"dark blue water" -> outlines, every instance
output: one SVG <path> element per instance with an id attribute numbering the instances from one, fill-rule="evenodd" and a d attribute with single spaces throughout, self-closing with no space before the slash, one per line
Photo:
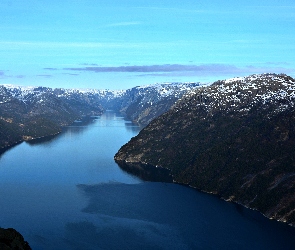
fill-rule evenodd
<path id="1" fill-rule="evenodd" d="M 295 230 L 287 225 L 266 219 L 258 213 L 234 204 L 223 201 L 213 196 L 176 184 L 144 182 L 137 178 L 122 171 L 113 160 L 113 156 L 121 146 L 138 133 L 139 128 L 110 112 L 87 123 L 78 122 L 68 128 L 59 136 L 29 143 L 23 143 L 4 153 L 0 159 L 0 227 L 13 227 L 22 233 L 33 249 L 177 249 L 295 249 Z"/>

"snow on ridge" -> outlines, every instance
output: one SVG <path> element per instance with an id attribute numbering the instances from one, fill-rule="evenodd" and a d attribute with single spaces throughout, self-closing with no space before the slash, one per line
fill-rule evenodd
<path id="1" fill-rule="evenodd" d="M 137 90 L 140 95 L 144 95 L 149 99 L 149 102 L 156 102 L 162 98 L 169 97 L 169 96 L 179 98 L 185 93 L 185 97 L 189 98 L 196 94 L 201 93 L 209 98 L 210 102 L 217 102 L 219 107 L 226 107 L 230 106 L 235 107 L 240 102 L 245 102 L 250 99 L 254 102 L 259 102 L 264 103 L 276 101 L 284 99 L 295 104 L 295 81 L 286 75 L 282 74 L 270 74 L 258 74 L 242 77 L 236 77 L 221 81 L 215 84 L 208 83 L 184 82 L 168 82 L 158 83 L 142 86 L 138 86 L 131 89 L 125 90 L 93 89 L 94 88 L 76 89 L 68 89 L 58 88 L 54 89 L 43 87 L 30 86 L 26 87 L 8 84 L 0 85 L 5 87 L 9 91 L 10 95 L 19 99 L 25 102 L 28 98 L 37 97 L 47 91 L 51 92 L 59 97 L 69 97 L 73 94 L 87 94 L 96 95 L 100 98 L 104 98 L 111 99 L 121 97 L 128 91 Z"/>
<path id="2" fill-rule="evenodd" d="M 251 82 L 257 80 L 281 80 L 282 78 L 288 76 L 284 74 L 268 73 L 263 73 L 261 74 L 254 74 L 247 76 L 242 77 L 238 77 L 230 78 L 223 81 L 226 83 L 231 83 L 237 81 L 239 81 L 245 83 Z"/>
<path id="3" fill-rule="evenodd" d="M 84 88 L 77 88 L 73 89 L 60 89 L 62 90 L 66 93 L 76 93 L 87 94 L 91 94 L 95 95 L 97 94 L 102 96 L 107 95 L 113 95 L 114 97 L 118 97 L 123 95 L 126 91 L 124 90 L 116 90 L 102 89 Z"/>
<path id="4" fill-rule="evenodd" d="M 196 84 L 201 84 L 197 82 L 163 82 L 161 83 L 156 83 L 145 85 L 143 85 L 135 87 L 136 88 L 140 89 L 151 88 L 156 88 L 154 89 L 169 87 L 178 87 L 182 86 L 180 87 L 188 86 Z"/>
<path id="5" fill-rule="evenodd" d="M 16 98 L 21 101 L 25 103 L 30 99 L 33 98 L 30 96 L 34 96 L 36 97 L 43 94 L 43 93 L 42 89 L 37 89 L 43 87 L 29 86 L 22 86 L 10 84 L 2 84 L 1 86 L 5 87 L 11 97 Z"/>
<path id="6" fill-rule="evenodd" d="M 186 94 L 182 100 L 189 99 L 193 99 L 196 106 L 204 106 L 209 113 L 215 109 L 218 110 L 236 111 L 244 114 L 257 104 L 261 105 L 274 105 L 274 114 L 295 106 L 295 81 L 286 75 L 282 74 L 279 75 L 275 74 L 259 74 L 243 77 L 233 78 L 217 82 L 210 86 L 198 88 Z M 182 105 L 183 101 L 179 103 Z"/>
<path id="7" fill-rule="evenodd" d="M 157 92 L 159 96 L 160 97 L 165 98 L 163 97 L 173 96 L 178 97 L 184 92 L 190 91 L 191 90 L 200 86 L 200 83 L 192 82 L 164 82 L 162 83 L 156 83 L 148 85 L 139 86 L 135 87 L 136 89 L 145 91 L 150 92 L 148 91 Z"/>
<path id="8" fill-rule="evenodd" d="M 15 89 L 23 91 L 31 91 L 35 89 L 36 88 L 38 87 L 34 86 L 24 86 L 9 84 L 1 84 L 2 87 L 3 85 L 6 89 L 13 90 Z"/>
<path id="9" fill-rule="evenodd" d="M 16 90 L 24 92 L 29 92 L 27 91 L 35 92 L 42 91 L 42 89 L 47 89 L 52 91 L 59 90 L 60 90 L 66 93 L 78 93 L 89 94 L 87 93 L 96 94 L 102 94 L 111 93 L 115 95 L 116 96 L 118 96 L 125 92 L 125 90 L 115 90 L 103 89 L 83 88 L 54 88 L 38 86 L 24 86 L 9 84 L 1 84 L 0 86 L 2 86 L 11 91 L 16 91 Z"/>
<path id="10" fill-rule="evenodd" d="M 92 94 L 104 96 L 106 95 L 115 97 L 119 97 L 125 94 L 127 90 L 112 90 L 106 89 L 84 88 L 53 88 L 38 86 L 22 86 L 10 84 L 2 84 L 0 86 L 4 86 L 14 96 L 19 96 L 19 95 L 23 96 L 32 93 L 36 94 L 38 92 L 42 92 L 42 89 L 47 89 L 53 91 L 51 92 L 57 91 L 61 91 L 58 95 L 59 97 L 64 96 L 75 93 L 88 94 Z M 203 86 L 203 83 L 187 82 L 164 82 L 162 83 L 157 83 L 153 84 L 133 87 L 139 89 L 152 89 L 159 93 L 162 97 L 173 94 L 174 91 L 182 91 L 191 90 L 193 85 L 198 85 Z"/>
<path id="11" fill-rule="evenodd" d="M 235 78 L 230 78 L 225 80 L 226 85 L 227 83 L 231 83 L 237 81 L 242 81 L 246 78 L 244 77 L 233 77 Z"/>

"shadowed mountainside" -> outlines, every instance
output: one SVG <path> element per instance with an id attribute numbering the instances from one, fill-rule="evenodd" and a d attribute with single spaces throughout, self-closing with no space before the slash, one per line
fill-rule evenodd
<path id="1" fill-rule="evenodd" d="M 28 243 L 28 242 L 24 240 L 23 236 L 15 230 L 11 228 L 6 229 L 0 228 L 0 249 L 3 250 L 31 250 L 31 248 Z"/>
<path id="2" fill-rule="evenodd" d="M 40 87 L 36 88 L 32 87 L 25 88 L 15 87 L 6 87 L 2 85 L 0 88 L 0 147 L 2 148 L 10 146 L 19 142 L 55 134 L 59 133 L 62 127 L 70 124 L 75 120 L 80 118 L 85 115 L 100 115 L 103 111 L 98 100 L 89 100 L 89 96 L 82 93 L 75 93 L 62 94 L 58 91 L 53 89 Z"/>
<path id="3" fill-rule="evenodd" d="M 124 169 L 144 172 L 145 166 L 169 169 L 172 177 L 175 182 L 189 185 L 204 191 L 215 194 L 226 200 L 233 201 L 258 210 L 268 217 L 295 225 L 295 112 L 294 108 L 295 100 L 295 80 L 286 75 L 263 74 L 217 82 L 210 86 L 199 88 L 184 96 L 171 110 L 154 120 L 127 144 L 123 146 L 115 156 L 116 162 Z"/>

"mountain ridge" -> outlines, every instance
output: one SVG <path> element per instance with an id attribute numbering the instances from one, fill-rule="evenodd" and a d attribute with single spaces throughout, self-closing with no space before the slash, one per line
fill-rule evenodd
<path id="1" fill-rule="evenodd" d="M 295 225 L 295 158 L 294 154 L 295 142 L 295 80 L 289 76 L 282 74 L 261 74 L 240 78 L 218 81 L 209 86 L 196 89 L 186 94 L 167 112 L 154 120 L 119 150 L 115 156 L 115 160 L 122 168 L 132 172 L 134 170 L 144 176 L 145 166 L 153 167 L 159 169 L 169 169 L 174 182 L 185 184 L 206 192 L 215 194 L 226 200 L 242 204 L 247 207 L 258 210 L 268 217 Z"/>
<path id="2" fill-rule="evenodd" d="M 58 95 L 54 89 L 42 87 L 17 87 L 1 85 L 0 90 L 0 147 L 5 148 L 11 146 L 20 142 L 51 135 L 59 133 L 63 127 L 72 123 L 73 121 L 86 115 L 98 115 L 102 113 L 102 108 L 98 102 L 90 102 L 88 97 L 81 95 L 76 96 L 73 98 L 64 98 Z"/>

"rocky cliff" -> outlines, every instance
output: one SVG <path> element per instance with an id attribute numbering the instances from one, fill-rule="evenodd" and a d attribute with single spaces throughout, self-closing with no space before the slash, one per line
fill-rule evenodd
<path id="1" fill-rule="evenodd" d="M 6 229 L 0 228 L 0 249 L 3 250 L 31 250 L 31 248 L 28 243 L 29 242 L 25 241 L 22 235 L 14 229 L 10 228 Z"/>
<path id="2" fill-rule="evenodd" d="M 259 211 L 268 217 L 295 225 L 295 108 L 295 80 L 286 75 L 262 74 L 216 82 L 210 86 L 196 89 L 187 94 L 167 112 L 154 120 L 127 144 L 123 146 L 115 156 L 116 162 L 124 169 L 144 175 L 145 171 L 149 172 L 152 165 L 156 169 L 168 169 L 174 182 L 186 184 L 204 191 L 215 194 L 226 200 L 236 202 Z"/>

